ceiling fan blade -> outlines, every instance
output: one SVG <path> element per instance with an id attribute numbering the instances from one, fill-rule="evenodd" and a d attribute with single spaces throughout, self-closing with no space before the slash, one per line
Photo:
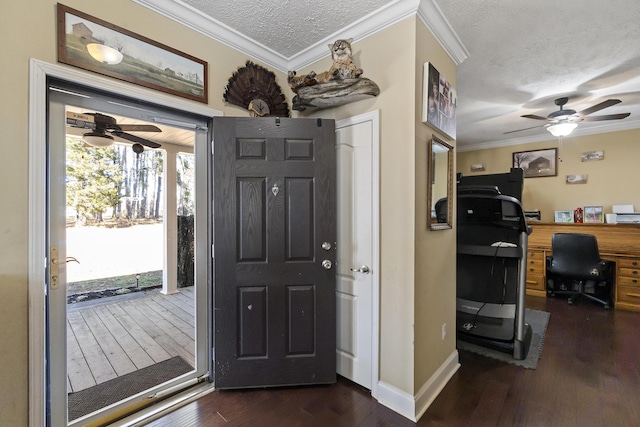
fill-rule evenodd
<path id="1" fill-rule="evenodd" d="M 614 120 L 623 119 L 629 116 L 631 114 L 629 113 L 621 113 L 619 114 L 614 114 L 597 116 L 589 117 L 584 117 L 583 116 L 582 121 L 597 121 Z"/>
<path id="2" fill-rule="evenodd" d="M 502 134 L 508 134 L 523 131 L 532 129 L 537 128 L 544 127 L 547 125 L 540 125 L 536 126 L 520 129 L 512 131 L 505 132 Z"/>
<path id="3" fill-rule="evenodd" d="M 139 124 L 118 124 L 114 126 L 114 130 L 129 132 L 162 132 L 162 130 L 155 125 Z"/>
<path id="4" fill-rule="evenodd" d="M 605 108 L 612 106 L 621 102 L 620 100 L 616 99 L 609 99 L 607 100 L 602 102 L 585 109 L 577 113 L 580 116 L 584 116 L 588 115 Z"/>
<path id="5" fill-rule="evenodd" d="M 549 120 L 547 119 L 549 118 L 536 115 L 526 114 L 528 115 L 523 115 L 520 117 L 527 118 L 538 120 Z"/>
<path id="6" fill-rule="evenodd" d="M 155 142 L 133 135 L 123 132 L 113 130 L 115 131 L 111 131 L 112 134 L 120 138 L 146 146 L 152 148 L 159 148 L 162 146 Z"/>

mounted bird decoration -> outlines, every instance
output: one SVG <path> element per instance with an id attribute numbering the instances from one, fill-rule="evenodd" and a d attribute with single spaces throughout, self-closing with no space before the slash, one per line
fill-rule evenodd
<path id="1" fill-rule="evenodd" d="M 290 117 L 290 112 L 286 99 L 280 87 L 277 83 L 275 74 L 267 69 L 248 60 L 245 66 L 236 70 L 229 79 L 223 98 L 227 102 L 247 109 L 253 117 L 263 117 L 267 116 L 284 117 Z"/>

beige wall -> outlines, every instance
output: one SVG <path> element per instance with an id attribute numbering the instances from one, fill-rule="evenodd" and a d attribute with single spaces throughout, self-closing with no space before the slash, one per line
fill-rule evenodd
<path id="1" fill-rule="evenodd" d="M 429 60 L 433 61 L 441 72 L 455 85 L 456 66 L 421 21 L 415 17 L 407 19 L 383 32 L 354 43 L 354 58 L 364 71 L 364 75 L 378 84 L 382 93 L 374 99 L 360 101 L 335 108 L 311 113 L 305 112 L 300 116 L 311 114 L 330 118 L 341 119 L 377 109 L 381 109 L 380 188 L 381 222 L 380 297 L 381 301 L 380 322 L 380 380 L 413 396 L 435 373 L 455 349 L 455 231 L 426 231 L 426 142 L 435 131 L 421 122 L 422 106 L 422 65 Z M 304 70 L 325 71 L 330 65 L 330 60 L 326 59 Z M 447 323 L 451 331 L 445 341 L 440 340 L 442 323 Z M 441 138 L 454 144 L 440 133 Z"/>
<path id="2" fill-rule="evenodd" d="M 640 157 L 640 129 L 631 130 L 585 136 L 564 137 L 561 144 L 559 139 L 553 138 L 542 142 L 458 153 L 457 171 L 465 175 L 475 175 L 470 170 L 470 166 L 475 163 L 486 163 L 486 171 L 479 173 L 484 174 L 508 172 L 511 165 L 513 152 L 552 148 L 558 148 L 558 175 L 554 177 L 525 178 L 523 194 L 523 205 L 526 210 L 542 210 L 542 221 L 553 222 L 555 210 L 573 210 L 578 207 L 591 206 L 603 206 L 604 213 L 610 213 L 614 204 L 633 204 L 636 211 L 640 211 L 640 191 L 636 188 L 640 175 L 637 164 Z M 604 150 L 604 160 L 581 162 L 581 152 Z M 566 175 L 588 174 L 587 184 L 572 185 L 566 184 Z"/>
<path id="3" fill-rule="evenodd" d="M 380 96 L 327 110 L 311 111 L 293 115 L 342 119 L 377 109 L 381 110 L 381 195 L 381 248 L 380 271 L 381 283 L 380 380 L 411 395 L 426 381 L 454 349 L 454 343 L 449 337 L 442 346 L 439 333 L 443 321 L 453 326 L 455 287 L 442 286 L 454 280 L 452 257 L 455 240 L 453 232 L 426 232 L 425 227 L 426 205 L 424 179 L 425 143 L 432 131 L 420 122 L 422 63 L 431 57 L 451 81 L 455 81 L 455 67 L 416 17 L 408 19 L 354 44 L 355 59 L 364 70 L 364 75 L 377 83 L 381 89 Z M 24 0 L 0 5 L 0 37 L 13 42 L 4 44 L 9 58 L 2 66 L 0 114 L 3 118 L 0 130 L 0 235 L 2 239 L 0 252 L 0 340 L 3 349 L 0 353 L 0 425 L 22 426 L 28 423 L 28 292 L 27 284 L 28 178 L 28 71 L 29 57 L 56 64 L 55 23 L 55 2 L 48 0 Z M 246 61 L 247 57 L 127 0 L 114 0 L 103 3 L 67 0 L 65 4 L 205 60 L 209 63 L 209 105 L 227 115 L 248 115 L 242 108 L 224 105 L 221 95 L 232 72 Z M 291 97 L 284 74 L 276 72 L 278 80 L 290 103 Z M 330 62 L 328 58 L 311 67 L 317 71 L 328 69 Z"/>
<path id="4" fill-rule="evenodd" d="M 415 393 L 420 389 L 455 350 L 455 299 L 456 295 L 455 256 L 455 230 L 428 231 L 426 224 L 427 217 L 430 213 L 427 204 L 427 187 L 430 165 L 427 164 L 427 142 L 434 134 L 444 141 L 455 147 L 455 142 L 441 133 L 421 122 L 422 111 L 423 63 L 430 62 L 455 88 L 456 84 L 456 66 L 422 22 L 418 20 L 414 66 L 415 80 L 415 98 L 414 120 L 416 132 L 415 139 L 415 235 L 415 296 L 414 300 L 415 318 L 415 368 L 414 373 Z M 446 322 L 448 333 L 446 339 L 442 340 L 442 326 Z"/>
<path id="5" fill-rule="evenodd" d="M 376 97 L 325 110 L 305 111 L 301 116 L 321 116 L 338 120 L 378 109 L 381 111 L 380 174 L 380 237 L 381 241 L 380 270 L 380 380 L 413 396 L 413 353 L 414 241 L 414 119 L 415 113 L 412 101 L 415 91 L 413 76 L 415 45 L 415 18 L 410 18 L 384 31 L 353 44 L 354 59 L 364 71 L 363 77 L 369 78 L 380 87 L 381 93 Z M 328 58 L 308 68 L 320 72 L 329 68 L 331 62 Z"/>

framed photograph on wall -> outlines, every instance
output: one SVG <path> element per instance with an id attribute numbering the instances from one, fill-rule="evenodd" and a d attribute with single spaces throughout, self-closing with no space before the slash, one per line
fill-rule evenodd
<path id="1" fill-rule="evenodd" d="M 512 155 L 513 168 L 519 168 L 523 169 L 525 178 L 557 176 L 557 148 L 551 148 L 549 149 L 535 150 L 515 152 Z"/>
<path id="2" fill-rule="evenodd" d="M 208 103 L 207 70 L 207 62 L 107 22 L 58 3 L 57 8 L 57 41 L 59 62 L 163 92 L 204 103 Z"/>
<path id="3" fill-rule="evenodd" d="M 584 206 L 584 223 L 602 223 L 604 219 L 603 212 L 603 206 Z"/>
<path id="4" fill-rule="evenodd" d="M 456 116 L 457 94 L 455 89 L 431 63 L 428 62 L 423 65 L 423 98 L 422 121 L 453 139 L 456 140 Z"/>

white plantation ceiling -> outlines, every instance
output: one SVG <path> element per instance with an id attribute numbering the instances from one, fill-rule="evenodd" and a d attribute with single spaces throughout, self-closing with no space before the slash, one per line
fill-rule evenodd
<path id="1" fill-rule="evenodd" d="M 435 34 L 458 65 L 457 76 L 457 147 L 462 150 L 549 139 L 551 135 L 542 127 L 504 135 L 505 132 L 541 125 L 545 122 L 519 117 L 525 114 L 545 116 L 558 109 L 552 101 L 561 96 L 569 96 L 566 107 L 579 111 L 609 98 L 621 99 L 621 103 L 592 114 L 597 115 L 631 112 L 631 116 L 623 120 L 580 123 L 573 136 L 640 127 L 640 0 L 545 0 L 527 1 L 505 0 L 366 0 L 358 1 L 336 0 L 133 0 L 245 53 L 281 71 L 296 70 L 328 54 L 327 43 L 342 37 L 353 37 L 357 47 L 357 41 L 402 19 L 417 14 Z"/>

